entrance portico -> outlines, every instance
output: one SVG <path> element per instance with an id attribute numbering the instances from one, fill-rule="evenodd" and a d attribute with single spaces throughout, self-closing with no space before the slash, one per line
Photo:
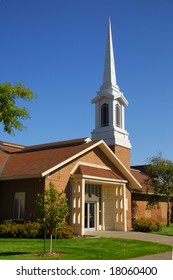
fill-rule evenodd
<path id="1" fill-rule="evenodd" d="M 71 223 L 74 229 L 75 234 L 84 235 L 85 232 L 92 231 L 109 230 L 114 231 L 118 230 L 125 231 L 127 230 L 126 217 L 127 205 L 128 205 L 126 197 L 126 187 L 127 181 L 113 178 L 113 176 L 116 177 L 116 175 L 109 169 L 104 167 L 100 168 L 97 167 L 97 172 L 101 174 L 102 173 L 107 177 L 99 177 L 93 176 L 86 174 L 79 174 L 79 168 L 72 176 L 71 182 L 72 212 L 71 219 Z M 96 168 L 90 166 L 89 169 L 91 175 L 91 170 L 96 169 Z"/>

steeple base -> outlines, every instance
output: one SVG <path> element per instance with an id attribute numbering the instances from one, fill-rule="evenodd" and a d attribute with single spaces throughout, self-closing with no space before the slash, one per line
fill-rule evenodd
<path id="1" fill-rule="evenodd" d="M 127 148 L 117 145 L 112 145 L 108 147 L 110 147 L 110 148 L 116 155 L 125 166 L 129 171 L 130 169 L 130 155 L 131 149 Z"/>
<path id="2" fill-rule="evenodd" d="M 109 147 L 110 146 L 117 145 L 122 146 L 126 148 L 131 149 L 131 144 L 128 137 L 129 135 L 126 130 L 116 127 L 116 130 L 114 127 L 106 126 L 104 127 L 102 127 L 94 129 L 91 133 L 92 135 L 92 140 L 98 140 L 103 139 Z"/>
<path id="3" fill-rule="evenodd" d="M 128 137 L 129 135 L 126 130 L 118 128 L 115 129 L 109 126 L 110 127 L 104 127 L 98 128 L 93 130 L 91 134 L 92 134 L 92 140 L 98 140 L 103 139 L 106 143 L 117 156 L 126 167 L 129 171 L 130 169 L 130 159 L 131 143 Z"/>

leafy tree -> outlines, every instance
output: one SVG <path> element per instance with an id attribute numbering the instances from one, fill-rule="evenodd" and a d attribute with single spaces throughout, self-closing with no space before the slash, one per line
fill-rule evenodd
<path id="1" fill-rule="evenodd" d="M 27 101 L 31 101 L 35 96 L 31 90 L 27 88 L 24 87 L 22 83 L 18 83 L 14 85 L 13 85 L 9 83 L 2 83 L 4 84 L 0 84 L 0 122 L 2 122 L 3 123 L 4 131 L 10 134 L 14 133 L 14 129 L 22 130 L 27 127 L 22 124 L 21 120 L 28 119 L 29 115 L 28 111 L 26 107 L 20 107 L 16 104 L 19 103 L 20 98 L 21 99 Z"/>
<path id="2" fill-rule="evenodd" d="M 65 220 L 69 213 L 69 208 L 67 203 L 67 199 L 64 193 L 65 192 L 58 192 L 55 188 L 54 184 L 50 181 L 49 188 L 46 188 L 44 194 L 38 194 L 37 204 L 42 214 L 42 220 L 46 229 L 50 234 L 50 255 L 52 252 L 52 238 L 53 234 L 57 228 L 59 228 Z"/>
<path id="3" fill-rule="evenodd" d="M 158 155 L 153 157 L 149 159 L 149 164 L 147 167 L 147 173 L 149 177 L 147 181 L 148 186 L 148 190 L 152 190 L 157 197 L 158 201 L 163 196 L 165 196 L 167 203 L 167 226 L 171 225 L 170 224 L 171 213 L 170 208 L 170 202 L 173 196 L 173 162 L 169 160 L 162 158 L 162 154 L 159 153 Z"/>

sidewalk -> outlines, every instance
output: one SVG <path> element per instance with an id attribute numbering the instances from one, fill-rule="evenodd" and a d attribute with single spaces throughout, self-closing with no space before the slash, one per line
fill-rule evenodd
<path id="1" fill-rule="evenodd" d="M 147 233 L 128 231 L 130 232 L 114 231 L 90 231 L 86 233 L 85 234 L 85 235 L 92 236 L 112 237 L 117 238 L 122 238 L 134 240 L 138 240 L 147 241 L 165 244 L 171 245 L 173 248 L 173 236 L 169 236 L 156 234 Z M 169 252 L 145 256 L 144 257 L 134 258 L 137 260 L 172 260 L 172 253 L 171 251 Z"/>

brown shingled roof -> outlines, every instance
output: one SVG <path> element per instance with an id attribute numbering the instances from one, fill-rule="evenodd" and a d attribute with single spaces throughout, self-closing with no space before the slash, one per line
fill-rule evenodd
<path id="1" fill-rule="evenodd" d="M 4 150 L 3 151 L 11 153 L 12 152 L 17 152 L 22 150 L 25 146 L 17 144 L 16 144 L 9 142 L 0 141 L 0 150 Z"/>
<path id="2" fill-rule="evenodd" d="M 1 179 L 12 177 L 16 177 L 35 176 L 41 176 L 43 172 L 44 172 L 66 160 L 70 158 L 89 147 L 93 145 L 93 142 L 86 143 L 84 142 L 85 143 L 78 145 L 74 146 L 74 142 L 72 146 L 65 146 L 56 147 L 51 149 L 44 147 L 43 151 L 39 148 L 38 150 L 33 149 L 35 150 L 30 149 L 30 151 L 25 152 L 25 151 L 18 153 L 14 153 L 10 155 L 10 157 L 7 162 L 5 168 L 2 172 Z"/>
<path id="3" fill-rule="evenodd" d="M 109 169 L 105 168 L 89 166 L 90 165 L 82 165 L 81 163 L 74 173 L 75 174 L 87 175 L 90 176 L 103 178 L 107 178 L 115 180 L 125 180 L 125 179 L 122 174 L 122 176 L 121 176 L 118 174 Z"/>
<path id="4" fill-rule="evenodd" d="M 139 182 L 128 170 L 122 163 L 118 158 L 110 149 L 103 140 L 97 141 L 92 141 L 88 138 L 80 138 L 66 141 L 56 142 L 41 145 L 37 145 L 26 147 L 21 145 L 13 144 L 17 150 L 3 152 L 9 156 L 7 157 L 3 154 L 1 165 L 0 176 L 0 180 L 6 180 L 19 178 L 38 177 L 43 177 L 47 175 L 73 160 L 78 158 L 85 153 L 89 152 L 92 149 L 99 147 L 101 150 L 109 159 L 118 170 L 114 174 L 109 171 L 105 171 L 100 173 L 100 171 L 93 169 L 85 170 L 85 172 L 89 172 L 90 175 L 96 176 L 100 175 L 111 178 L 121 178 L 120 180 L 125 178 L 133 187 L 133 189 L 141 189 Z M 80 171 L 84 172 L 84 169 Z M 10 142 L 9 145 L 6 146 L 10 146 Z"/>
<path id="5" fill-rule="evenodd" d="M 148 179 L 148 176 L 144 173 L 141 171 L 137 169 L 131 169 L 131 172 L 132 174 L 140 184 L 142 187 L 141 191 L 144 192 L 148 191 L 147 190 L 147 185 L 145 181 Z"/>

